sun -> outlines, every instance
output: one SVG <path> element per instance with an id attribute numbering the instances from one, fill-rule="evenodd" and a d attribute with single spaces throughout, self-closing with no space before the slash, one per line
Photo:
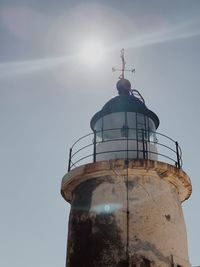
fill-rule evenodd
<path id="1" fill-rule="evenodd" d="M 103 59 L 105 55 L 105 48 L 101 42 L 97 41 L 88 41 L 84 43 L 83 43 L 80 54 L 80 57 L 83 62 L 90 65 L 96 65 L 100 63 Z"/>

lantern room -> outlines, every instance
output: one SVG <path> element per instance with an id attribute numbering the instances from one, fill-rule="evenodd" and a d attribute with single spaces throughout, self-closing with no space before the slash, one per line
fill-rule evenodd
<path id="1" fill-rule="evenodd" d="M 159 120 L 156 114 L 154 113 L 146 107 L 144 100 L 138 91 L 131 89 L 131 85 L 129 81 L 125 79 L 120 79 L 117 84 L 117 88 L 119 95 L 113 98 L 105 104 L 101 110 L 95 114 L 91 120 L 91 127 L 95 134 L 96 138 L 96 160 L 123 159 L 127 158 L 132 159 L 141 158 L 157 160 L 156 135 L 156 130 L 159 125 Z"/>

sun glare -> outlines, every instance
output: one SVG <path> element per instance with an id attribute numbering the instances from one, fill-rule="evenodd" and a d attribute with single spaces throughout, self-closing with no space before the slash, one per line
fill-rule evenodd
<path id="1" fill-rule="evenodd" d="M 105 49 L 103 45 L 99 42 L 95 41 L 88 41 L 83 44 L 80 55 L 82 61 L 86 63 L 91 65 L 95 65 L 102 61 L 105 54 Z"/>

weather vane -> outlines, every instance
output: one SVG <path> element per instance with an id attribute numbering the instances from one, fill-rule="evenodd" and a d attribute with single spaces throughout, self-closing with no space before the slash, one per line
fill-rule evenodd
<path id="1" fill-rule="evenodd" d="M 112 70 L 113 72 L 117 71 L 121 71 L 121 76 L 120 74 L 119 79 L 124 79 L 124 72 L 127 71 L 134 73 L 135 71 L 135 69 L 126 69 L 125 67 L 126 63 L 124 57 L 124 48 L 119 52 L 121 52 L 120 56 L 122 61 L 122 68 L 120 69 L 113 67 Z"/>

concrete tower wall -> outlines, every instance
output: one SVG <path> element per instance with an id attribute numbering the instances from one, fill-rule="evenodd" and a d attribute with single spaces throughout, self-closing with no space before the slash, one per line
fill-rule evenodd
<path id="1" fill-rule="evenodd" d="M 93 163 L 82 166 L 73 170 L 63 177 L 61 193 L 66 200 L 72 204 L 71 209 L 69 223 L 68 245 L 67 258 L 67 267 L 91 267 L 95 266 L 102 267 L 122 267 L 129 266 L 136 267 L 143 266 L 160 267 L 175 266 L 190 267 L 187 249 L 187 241 L 185 225 L 181 207 L 181 202 L 190 196 L 191 192 L 191 184 L 187 175 L 182 171 L 170 165 L 156 161 L 146 160 L 132 160 L 127 164 L 126 160 L 113 160 Z"/>

